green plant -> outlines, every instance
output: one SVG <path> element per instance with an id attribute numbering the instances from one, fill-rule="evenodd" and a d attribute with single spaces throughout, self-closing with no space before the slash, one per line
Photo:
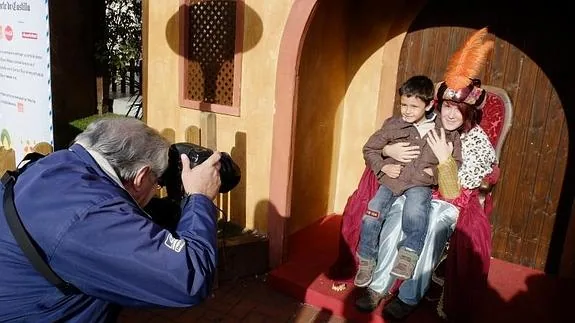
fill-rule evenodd
<path id="1" fill-rule="evenodd" d="M 142 36 L 141 32 L 142 28 L 141 9 L 142 4 L 141 0 L 105 0 L 105 12 L 106 36 L 101 40 L 96 43 L 96 59 L 118 72 L 124 72 L 130 67 L 130 61 L 138 62 L 141 57 Z"/>
<path id="2" fill-rule="evenodd" d="M 124 116 L 112 113 L 106 113 L 101 115 L 99 114 L 92 115 L 84 118 L 74 120 L 74 121 L 70 122 L 70 126 L 71 125 L 75 128 L 81 132 L 85 130 L 89 124 L 93 122 L 102 118 L 111 117 L 122 117 Z"/>

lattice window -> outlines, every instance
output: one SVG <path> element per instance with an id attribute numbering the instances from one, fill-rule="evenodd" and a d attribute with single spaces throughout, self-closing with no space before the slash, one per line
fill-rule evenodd
<path id="1" fill-rule="evenodd" d="M 185 43 L 184 50 L 185 60 L 183 66 L 184 70 L 183 91 L 184 101 L 191 101 L 226 106 L 233 106 L 237 102 L 234 97 L 236 65 L 236 41 L 237 7 L 238 3 L 234 0 L 186 0 L 183 7 L 186 12 L 181 17 L 185 18 L 182 38 Z"/>

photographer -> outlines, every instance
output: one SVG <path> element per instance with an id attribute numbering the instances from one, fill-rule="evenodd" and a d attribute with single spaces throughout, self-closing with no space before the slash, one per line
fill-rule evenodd
<path id="1" fill-rule="evenodd" d="M 183 307 L 200 303 L 209 293 L 216 266 L 216 208 L 212 201 L 218 192 L 220 185 L 220 153 L 215 153 L 202 163 L 192 169 L 186 155 L 181 156 L 182 167 L 181 178 L 186 195 L 181 203 L 181 218 L 173 233 L 157 225 L 142 208 L 152 199 L 161 176 L 167 168 L 169 143 L 156 131 L 138 120 L 131 118 L 112 118 L 96 121 L 77 137 L 74 144 L 68 149 L 55 152 L 28 165 L 17 178 L 14 187 L 14 204 L 23 225 L 44 260 L 63 281 L 72 285 L 69 289 L 58 288 L 33 267 L 10 231 L 5 213 L 6 197 L 0 210 L 0 322 L 106 322 L 115 320 L 121 306 L 154 306 Z M 1 185 L 0 193 L 3 197 L 7 186 Z"/>

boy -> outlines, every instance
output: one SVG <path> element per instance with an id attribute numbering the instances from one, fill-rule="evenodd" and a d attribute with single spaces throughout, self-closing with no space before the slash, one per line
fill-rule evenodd
<path id="1" fill-rule="evenodd" d="M 436 169 L 438 161 L 426 142 L 426 136 L 429 130 L 441 128 L 440 120 L 433 112 L 434 84 L 427 76 L 413 76 L 400 87 L 399 92 L 401 103 L 401 116 L 392 117 L 385 121 L 381 129 L 371 136 L 363 148 L 364 159 L 377 177 L 380 184 L 378 191 L 370 201 L 363 217 L 358 248 L 359 266 L 354 282 L 357 287 L 365 287 L 371 283 L 373 270 L 376 263 L 379 244 L 379 237 L 383 223 L 392 204 L 399 195 L 406 195 L 406 200 L 402 218 L 402 229 L 406 237 L 402 242 L 391 274 L 401 279 L 411 278 L 425 239 L 428 223 L 428 214 L 431 202 L 431 186 L 436 185 Z M 407 163 L 402 163 L 382 156 L 382 149 L 387 145 L 405 141 L 420 148 L 420 156 Z M 459 166 L 461 161 L 461 142 L 457 131 L 446 131 L 446 139 L 454 144 L 453 155 Z"/>

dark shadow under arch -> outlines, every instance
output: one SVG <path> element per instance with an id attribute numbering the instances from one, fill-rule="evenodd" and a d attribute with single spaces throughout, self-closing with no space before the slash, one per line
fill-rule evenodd
<path id="1" fill-rule="evenodd" d="M 575 95 L 571 94 L 575 85 L 573 74 L 574 70 L 566 42 L 573 33 L 573 28 L 570 24 L 573 15 L 566 5 L 554 0 L 537 6 L 530 6 L 523 2 L 507 1 L 507 10 L 500 1 L 484 1 L 480 4 L 451 1 L 433 1 L 428 4 L 425 10 L 458 13 L 443 19 L 440 23 L 430 15 L 428 20 L 422 20 L 410 27 L 408 31 L 440 26 L 458 26 L 477 29 L 489 25 L 491 33 L 517 47 L 534 61 L 549 78 L 558 95 L 563 107 L 574 107 Z M 293 155 L 293 141 L 295 125 L 297 98 L 299 58 L 308 28 L 313 20 L 315 10 L 322 1 L 316 0 L 295 0 L 291 9 L 281 43 L 278 64 L 276 86 L 276 104 L 275 108 L 270 189 L 270 205 L 268 228 L 270 236 L 270 260 L 272 268 L 282 262 L 285 234 L 285 219 L 290 216 L 291 182 Z M 575 140 L 570 140 L 568 158 L 552 241 L 550 248 L 546 271 L 550 273 L 558 272 L 572 209 L 574 191 L 569 185 L 575 178 L 573 147 Z M 374 52 L 387 41 L 406 31 L 402 28 L 391 28 L 386 37 L 373 47 Z M 575 111 L 565 108 L 565 112 L 570 138 L 575 130 Z M 415 17 L 397 17 L 397 22 L 391 26 L 404 24 Z M 478 15 L 478 5 L 487 8 L 489 15 Z M 529 34 L 532 41 L 528 43 L 516 35 Z M 385 6 L 401 6 L 406 5 L 403 1 L 397 1 Z M 509 17 L 516 17 L 514 24 L 510 24 Z M 514 35 L 512 30 L 522 30 Z M 546 23 L 545 31 L 540 27 Z"/>
<path id="2" fill-rule="evenodd" d="M 568 130 L 565 140 L 569 140 L 566 164 L 548 253 L 544 268 L 547 273 L 558 274 L 561 268 L 572 271 L 569 275 L 575 275 L 575 257 L 568 255 L 574 252 L 566 242 L 574 239 L 575 233 L 573 228 L 569 229 L 570 221 L 573 222 L 575 190 L 572 183 L 575 178 L 574 160 L 575 130 L 575 111 L 571 108 L 575 103 L 573 74 L 575 70 L 572 63 L 571 53 L 565 49 L 566 38 L 575 32 L 572 21 L 575 17 L 566 5 L 558 1 L 549 1 L 539 5 L 528 5 L 522 2 L 510 1 L 505 2 L 490 0 L 482 1 L 481 7 L 477 7 L 477 3 L 463 3 L 459 1 L 446 0 L 429 3 L 409 28 L 408 33 L 439 27 L 459 27 L 477 29 L 487 26 L 490 33 L 513 46 L 518 51 L 536 64 L 545 75 L 556 92 L 563 110 Z M 517 87 L 522 83 L 520 79 L 515 83 L 511 82 L 508 91 L 517 92 Z M 458 15 L 445 15 L 446 8 L 457 8 Z M 503 83 L 503 80 L 487 79 L 485 83 Z M 518 64 L 521 69 L 525 63 L 520 57 Z M 504 77 L 507 71 L 501 71 L 500 77 Z M 530 169 L 522 169 L 527 172 L 536 170 Z M 535 89 L 520 89 L 524 91 L 531 91 Z M 517 109 L 526 108 L 516 105 Z"/>

